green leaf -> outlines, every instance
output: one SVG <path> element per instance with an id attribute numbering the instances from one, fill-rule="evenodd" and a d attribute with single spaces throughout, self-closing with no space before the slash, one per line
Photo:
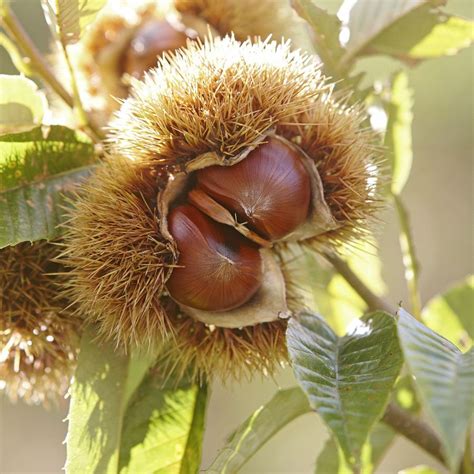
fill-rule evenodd
<path id="1" fill-rule="evenodd" d="M 362 448 L 373 426 L 382 415 L 401 367 L 402 359 L 396 335 L 396 325 L 393 317 L 383 312 L 372 313 L 362 318 L 351 334 L 339 338 L 322 318 L 308 312 L 301 312 L 298 317 L 290 320 L 287 335 L 287 344 L 295 375 L 308 396 L 312 407 L 318 412 L 337 439 L 349 464 L 359 466 L 361 461 Z"/>
<path id="2" fill-rule="evenodd" d="M 297 11 L 298 15 L 308 22 L 314 34 L 314 45 L 317 52 L 323 63 L 326 74 L 334 77 L 337 79 L 344 73 L 338 68 L 339 61 L 344 53 L 344 51 L 339 42 L 339 35 L 341 27 L 341 23 L 336 15 L 332 15 L 317 6 L 313 0 L 292 0 L 292 7 Z"/>
<path id="3" fill-rule="evenodd" d="M 28 132 L 0 136 L 0 248 L 24 241 L 33 241 L 41 239 L 53 239 L 61 234 L 57 226 L 64 220 L 64 207 L 67 203 L 65 193 L 69 192 L 90 174 L 94 166 L 95 157 L 93 144 L 85 135 L 61 126 L 38 127 Z"/>
<path id="4" fill-rule="evenodd" d="M 19 72 L 24 74 L 28 76 L 33 76 L 33 71 L 29 64 L 26 60 L 21 54 L 17 47 L 5 34 L 0 32 L 0 45 L 6 50 L 10 57 L 12 62 Z"/>
<path id="5" fill-rule="evenodd" d="M 156 374 L 150 374 L 139 387 L 124 416 L 118 473 L 123 474 L 150 473 L 154 472 L 167 473 L 195 473 L 199 471 L 201 459 L 201 450 L 204 428 L 204 419 L 207 400 L 207 388 L 185 383 L 176 387 L 176 381 L 164 385 Z"/>
<path id="6" fill-rule="evenodd" d="M 51 28 L 57 35 L 60 40 L 64 45 L 73 44 L 79 40 L 83 31 L 94 19 L 104 5 L 106 4 L 107 0 L 42 0 L 43 9 L 47 20 Z"/>
<path id="7" fill-rule="evenodd" d="M 346 45 L 346 53 L 340 62 L 345 63 L 349 63 L 367 50 L 375 39 L 389 28 L 401 21 L 408 15 L 414 12 L 419 8 L 425 6 L 435 6 L 445 2 L 442 0 L 386 0 L 382 1 L 364 0 L 359 0 L 354 3 L 352 0 L 345 0 L 339 11 L 339 17 L 342 17 L 350 35 Z"/>
<path id="8" fill-rule="evenodd" d="M 392 170 L 391 189 L 393 194 L 400 194 L 408 179 L 411 170 L 413 157 L 412 148 L 412 125 L 413 115 L 412 111 L 413 103 L 413 92 L 408 85 L 408 75 L 404 72 L 399 72 L 393 77 L 391 86 L 390 99 L 384 103 L 388 116 L 388 120 L 385 138 L 385 145 L 388 151 L 388 155 Z"/>
<path id="9" fill-rule="evenodd" d="M 307 397 L 299 387 L 285 390 L 279 390 L 269 402 L 254 412 L 229 438 L 225 446 L 219 453 L 216 458 L 205 472 L 211 474 L 219 474 L 234 473 L 240 470 L 245 463 L 273 436 L 291 421 L 297 417 L 311 411 Z"/>
<path id="10" fill-rule="evenodd" d="M 374 472 L 395 440 L 397 435 L 396 432 L 387 425 L 383 423 L 377 423 L 371 432 L 368 439 L 362 448 L 361 463 L 361 474 L 369 474 Z M 317 460 L 315 474 L 323 474 L 327 473 L 336 474 L 352 474 L 353 471 L 344 458 L 344 454 L 334 438 L 330 437 L 327 441 Z M 421 407 L 415 394 L 411 375 L 404 375 L 397 380 L 395 387 L 391 395 L 392 402 L 404 409 L 414 414 L 418 414 L 421 409 Z"/>
<path id="11" fill-rule="evenodd" d="M 198 469 L 206 399 L 206 391 L 188 383 L 174 380 L 164 383 L 154 371 L 147 373 L 154 358 L 150 356 L 118 354 L 110 344 L 94 342 L 95 333 L 94 328 L 88 328 L 83 335 L 76 374 L 71 390 L 72 394 L 68 421 L 66 473 L 71 474 L 95 473 L 114 474 L 159 472 L 168 473 L 195 473 Z"/>
<path id="12" fill-rule="evenodd" d="M 38 88 L 34 82 L 22 76 L 14 75 L 6 75 L 0 74 L 0 133 L 11 132 L 32 127 L 41 124 L 44 114 L 47 108 L 47 104 L 45 96 Z"/>
<path id="13" fill-rule="evenodd" d="M 473 346 L 474 332 L 474 320 L 472 312 L 474 307 L 474 276 L 469 276 L 465 281 L 455 286 L 444 293 L 435 297 L 428 302 L 422 312 L 422 319 L 425 325 L 455 344 L 458 348 L 464 352 Z"/>
<path id="14" fill-rule="evenodd" d="M 471 419 L 474 406 L 474 350 L 464 354 L 454 345 L 416 320 L 401 308 L 398 312 L 398 332 L 401 345 L 408 367 L 415 379 L 417 389 L 424 406 L 440 435 L 449 465 L 452 470 L 456 471 L 462 454 L 467 430 Z"/>
<path id="15" fill-rule="evenodd" d="M 392 429 L 385 425 L 381 424 L 377 424 L 370 434 L 369 438 L 362 448 L 360 474 L 372 474 L 395 439 L 396 434 Z M 353 470 L 344 458 L 344 454 L 333 437 L 331 437 L 326 442 L 323 449 L 319 455 L 316 463 L 315 472 L 317 474 L 331 473 L 332 474 L 352 474 Z"/>
<path id="16" fill-rule="evenodd" d="M 425 5 L 392 26 L 374 39 L 366 50 L 364 54 L 384 54 L 392 56 L 405 62 L 411 66 L 420 60 L 455 54 L 460 50 L 470 46 L 474 39 L 474 22 L 459 17 L 447 15 L 436 10 L 431 10 L 429 5 Z"/>

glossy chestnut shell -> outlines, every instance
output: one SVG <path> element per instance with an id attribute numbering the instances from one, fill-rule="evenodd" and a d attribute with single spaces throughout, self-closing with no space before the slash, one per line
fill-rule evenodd
<path id="1" fill-rule="evenodd" d="M 226 311 L 244 305 L 259 289 L 262 279 L 262 262 L 258 247 L 231 227 L 215 222 L 193 206 L 185 204 L 177 207 L 170 212 L 168 219 L 168 227 L 178 247 L 179 255 L 177 265 L 167 283 L 168 292 L 175 300 L 184 305 L 207 311 Z"/>
<path id="2" fill-rule="evenodd" d="M 270 241 L 278 240 L 288 235 L 307 219 L 311 200 L 311 187 L 309 175 L 302 161 L 300 153 L 295 147 L 275 137 L 269 137 L 268 141 L 250 152 L 246 158 L 233 166 L 213 166 L 197 171 L 198 187 L 209 195 L 216 201 L 238 216 L 240 222 L 245 222 L 249 228 Z"/>

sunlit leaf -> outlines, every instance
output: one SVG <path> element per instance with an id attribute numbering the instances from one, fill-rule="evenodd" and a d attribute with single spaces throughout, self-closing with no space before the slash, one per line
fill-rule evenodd
<path id="1" fill-rule="evenodd" d="M 474 404 L 474 349 L 464 354 L 453 344 L 419 322 L 401 308 L 398 313 L 399 320 L 398 331 L 400 341 L 408 368 L 415 378 L 416 386 L 423 404 L 441 437 L 445 452 L 450 468 L 455 472 L 460 461 L 465 441 L 465 437 L 472 415 Z"/>
<path id="2" fill-rule="evenodd" d="M 459 17 L 447 15 L 430 9 L 429 5 L 417 10 L 414 14 L 408 15 L 403 19 L 390 27 L 372 41 L 365 52 L 367 54 L 386 54 L 406 62 L 410 65 L 420 60 L 455 54 L 460 50 L 470 46 L 474 40 L 474 22 Z"/>
<path id="3" fill-rule="evenodd" d="M 151 472 L 174 473 L 190 473 L 197 472 L 200 459 L 201 440 L 207 391 L 185 381 L 170 380 L 165 384 L 156 372 L 148 372 L 153 357 L 134 354 L 118 354 L 112 345 L 94 341 L 95 333 L 94 328 L 89 328 L 83 335 L 77 370 L 73 384 L 69 415 L 69 428 L 67 438 L 66 474 L 82 474 L 92 472 L 104 474 L 146 473 Z"/>
<path id="4" fill-rule="evenodd" d="M 38 88 L 34 82 L 22 76 L 14 75 L 6 75 L 0 74 L 0 132 L 3 133 L 24 130 L 32 127 L 41 124 L 44 114 L 47 108 L 47 104 L 45 96 Z"/>
<path id="5" fill-rule="evenodd" d="M 345 46 L 347 50 L 341 62 L 347 63 L 354 59 L 357 55 L 363 54 L 365 50 L 370 47 L 371 42 L 388 29 L 411 14 L 416 13 L 417 9 L 421 8 L 427 5 L 432 6 L 443 4 L 444 0 L 386 0 L 382 1 L 364 0 L 345 0 L 342 5 L 339 11 L 339 16 L 343 18 L 348 29 L 349 37 Z"/>
<path id="6" fill-rule="evenodd" d="M 258 409 L 230 436 L 226 444 L 209 467 L 205 472 L 209 474 L 228 474 L 237 472 L 270 438 L 295 418 L 311 410 L 306 396 L 300 388 L 293 388 L 285 390 L 280 390 L 269 402 Z"/>
<path id="7" fill-rule="evenodd" d="M 122 438 L 120 447 L 119 474 L 154 473 L 195 473 L 199 471 L 201 460 L 201 453 L 207 398 L 207 388 L 187 383 L 178 384 L 173 380 L 166 384 L 154 373 L 146 377 L 131 400 L 123 420 Z"/>
<path id="8" fill-rule="evenodd" d="M 51 240 L 61 233 L 57 226 L 64 220 L 65 194 L 72 190 L 91 173 L 95 159 L 93 144 L 85 135 L 61 126 L 38 127 L 28 132 L 0 136 L 0 248 L 24 241 L 33 241 L 41 239 Z"/>
<path id="9" fill-rule="evenodd" d="M 385 102 L 385 106 L 388 113 L 388 120 L 385 138 L 385 145 L 388 151 L 388 156 L 392 170 L 391 189 L 394 194 L 399 194 L 407 182 L 411 169 L 413 157 L 412 146 L 412 125 L 413 115 L 412 111 L 413 103 L 413 92 L 408 85 L 408 75 L 404 72 L 400 72 L 393 77 L 390 95 L 390 100 Z"/>
<path id="10" fill-rule="evenodd" d="M 395 319 L 391 316 L 382 312 L 373 313 L 363 317 L 351 333 L 343 337 L 338 337 L 323 319 L 316 315 L 308 312 L 301 312 L 298 317 L 290 320 L 287 335 L 288 349 L 295 376 L 307 394 L 311 405 L 323 419 L 337 439 L 345 455 L 346 461 L 355 466 L 360 465 L 363 446 L 372 428 L 382 415 L 401 367 L 402 358 L 397 339 Z"/>
<path id="11" fill-rule="evenodd" d="M 301 17 L 307 21 L 312 30 L 315 48 L 323 63 L 326 74 L 330 75 L 337 78 L 341 75 L 342 71 L 339 71 L 339 63 L 340 59 L 344 53 L 344 51 L 339 42 L 339 35 L 341 27 L 341 23 L 337 16 L 329 13 L 317 6 L 316 2 L 312 0 L 292 0 L 292 6 Z"/>
<path id="12" fill-rule="evenodd" d="M 47 20 L 50 26 L 64 45 L 75 43 L 80 39 L 81 34 L 84 30 L 94 19 L 102 7 L 106 4 L 107 0 L 42 0 L 43 9 Z"/>
<path id="13" fill-rule="evenodd" d="M 473 346 L 474 332 L 474 319 L 473 315 L 474 301 L 474 276 L 470 276 L 463 282 L 453 287 L 444 293 L 435 297 L 428 302 L 423 310 L 422 315 L 423 322 L 431 329 L 444 337 L 453 343 L 464 352 Z"/>

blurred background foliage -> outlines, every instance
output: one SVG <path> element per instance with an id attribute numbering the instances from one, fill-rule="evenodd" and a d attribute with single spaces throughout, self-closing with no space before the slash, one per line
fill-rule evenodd
<path id="1" fill-rule="evenodd" d="M 472 48 L 453 56 L 424 62 L 408 71 L 410 86 L 414 91 L 413 149 L 414 157 L 411 175 L 404 191 L 404 201 L 409 211 L 421 269 L 420 286 L 423 303 L 473 271 L 472 234 L 472 181 L 474 57 Z M 12 406 L 3 396 L 0 400 L 0 472 L 60 473 L 65 461 L 65 448 L 62 444 L 68 427 L 63 421 L 67 411 L 66 405 L 48 412 L 39 407 L 30 407 L 20 403 Z M 207 466 L 214 458 L 229 432 L 263 403 L 270 399 L 276 388 L 293 386 L 295 382 L 291 370 L 285 369 L 273 380 L 257 380 L 224 386 L 214 384 L 207 416 L 207 428 L 204 441 L 203 466 Z M 312 472 L 315 457 L 329 435 L 315 415 L 306 415 L 286 427 L 245 466 L 242 472 Z M 401 301 L 408 302 L 398 238 L 398 227 L 394 209 L 386 209 L 377 232 L 383 282 L 377 277 L 377 258 L 369 253 L 362 256 L 361 266 L 369 268 L 366 278 L 372 287 L 387 291 L 394 305 Z M 39 48 L 46 52 L 50 43 L 39 0 L 12 0 L 13 8 Z M 382 473 L 392 473 L 411 465 L 425 463 L 444 471 L 409 441 L 399 439 L 377 470 Z M 367 85 L 400 69 L 399 62 L 385 58 L 371 57 L 359 61 L 355 70 L 367 73 L 364 81 Z M 350 291 L 336 281 L 332 283 L 334 292 L 341 296 L 336 312 L 344 315 L 343 322 L 352 318 L 351 306 L 343 302 L 352 299 Z M 470 0 L 449 0 L 448 12 L 470 18 L 474 17 L 474 3 Z M 0 73 L 15 74 L 16 70 L 4 50 L 0 48 Z M 340 0 L 318 0 L 317 5 L 333 13 L 337 12 Z M 322 307 L 318 294 L 320 288 L 308 296 Z"/>

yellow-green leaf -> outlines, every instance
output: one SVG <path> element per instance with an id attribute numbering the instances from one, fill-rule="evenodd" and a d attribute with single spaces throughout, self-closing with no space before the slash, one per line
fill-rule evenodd
<path id="1" fill-rule="evenodd" d="M 423 405 L 431 419 L 440 436 L 448 464 L 453 472 L 458 468 L 464 447 L 466 433 L 470 425 L 474 406 L 474 348 L 463 354 L 456 346 L 418 321 L 401 308 L 398 312 L 398 335 L 408 368 L 415 379 L 415 385 Z"/>
<path id="2" fill-rule="evenodd" d="M 65 194 L 72 190 L 90 174 L 94 166 L 95 158 L 94 147 L 89 138 L 83 134 L 61 126 L 37 127 L 27 132 L 0 136 L 0 248 L 21 242 L 56 238 L 60 233 L 58 226 L 64 219 Z"/>
<path id="3" fill-rule="evenodd" d="M 436 296 L 428 302 L 423 310 L 422 315 L 423 322 L 431 329 L 444 337 L 453 343 L 462 351 L 466 351 L 472 347 L 474 336 L 474 276 L 471 275 L 463 282 L 451 288 L 443 294 Z"/>
<path id="4" fill-rule="evenodd" d="M 84 30 L 94 19 L 99 12 L 101 8 L 105 5 L 107 0 L 42 0 L 43 9 L 47 20 L 50 27 L 64 45 L 73 44 L 79 40 Z"/>
<path id="5" fill-rule="evenodd" d="M 68 422 L 66 474 L 98 473 L 102 474 L 177 473 L 189 474 L 198 472 L 200 462 L 203 427 L 207 395 L 206 386 L 199 387 L 186 380 L 177 380 L 172 377 L 164 382 L 158 370 L 148 371 L 154 360 L 152 355 L 126 354 L 116 352 L 113 344 L 101 343 L 95 340 L 96 333 L 94 328 L 88 327 L 82 338 L 77 370 L 73 384 Z"/>
<path id="6" fill-rule="evenodd" d="M 264 444 L 281 429 L 294 419 L 299 416 L 311 411 L 306 394 L 297 386 L 296 388 L 278 391 L 272 399 L 253 413 L 229 438 L 225 446 L 220 451 L 216 458 L 205 472 L 209 474 L 229 474 L 238 472 L 242 467 Z"/>
<path id="7" fill-rule="evenodd" d="M 460 50 L 470 46 L 474 40 L 474 22 L 460 17 L 452 16 L 436 11 L 432 11 L 429 6 L 425 6 L 389 28 L 371 42 L 365 53 L 390 55 L 411 65 L 420 60 L 455 54 Z"/>
<path id="8" fill-rule="evenodd" d="M 40 91 L 34 82 L 22 76 L 14 75 L 2 75 L 0 77 L 0 132 L 5 133 L 9 132 L 22 131 L 40 124 L 47 109 L 47 103 L 44 93 Z"/>
<path id="9" fill-rule="evenodd" d="M 413 116 L 412 112 L 413 102 L 413 91 L 409 88 L 408 81 L 408 75 L 404 72 L 400 72 L 393 77 L 390 93 L 390 100 L 385 103 L 386 109 L 388 113 L 388 120 L 385 138 L 385 145 L 388 151 L 388 156 L 392 169 L 391 190 L 393 194 L 400 194 L 407 181 L 410 174 L 413 159 L 412 144 L 412 129 L 411 131 Z"/>

